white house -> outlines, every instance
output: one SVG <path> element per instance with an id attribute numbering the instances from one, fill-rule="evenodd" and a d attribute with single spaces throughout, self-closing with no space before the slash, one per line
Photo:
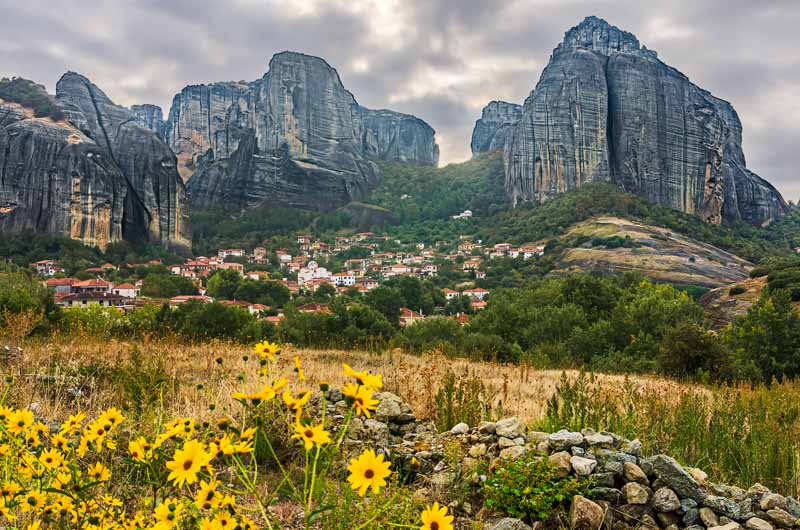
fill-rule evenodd
<path id="1" fill-rule="evenodd" d="M 138 298 L 140 294 L 140 288 L 135 286 L 128 283 L 123 283 L 118 285 L 117 285 L 112 288 L 112 293 L 124 297 L 134 299 Z"/>
<path id="2" fill-rule="evenodd" d="M 350 272 L 341 272 L 337 273 L 334 273 L 331 278 L 336 287 L 347 287 L 355 285 L 356 281 L 356 277 L 354 273 Z"/>
<path id="3" fill-rule="evenodd" d="M 481 288 L 474 288 L 476 289 L 471 289 L 463 291 L 463 294 L 467 296 L 472 299 L 478 300 L 482 300 L 489 295 L 489 291 L 485 289 Z"/>

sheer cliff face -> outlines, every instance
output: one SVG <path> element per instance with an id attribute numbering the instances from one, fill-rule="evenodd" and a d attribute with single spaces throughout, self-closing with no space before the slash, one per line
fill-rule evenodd
<path id="1" fill-rule="evenodd" d="M 483 109 L 481 118 L 477 120 L 472 134 L 471 147 L 473 155 L 504 149 L 506 141 L 518 121 L 522 112 L 522 106 L 502 101 L 492 101 Z"/>
<path id="2" fill-rule="evenodd" d="M 130 110 L 135 120 L 142 126 L 156 133 L 162 141 L 164 140 L 166 124 L 163 118 L 163 112 L 160 106 L 149 104 L 143 104 L 141 105 L 133 105 Z"/>
<path id="3" fill-rule="evenodd" d="M 139 125 L 131 111 L 115 104 L 86 78 L 74 73 L 67 73 L 58 82 L 55 104 L 62 109 L 67 119 L 56 122 L 48 118 L 35 118 L 30 110 L 14 103 L 0 103 L 0 187 L 2 194 L 0 209 L 0 229 L 7 231 L 33 230 L 64 235 L 104 248 L 111 242 L 122 240 L 158 244 L 179 251 L 187 251 L 190 245 L 187 202 L 183 183 L 177 174 L 175 158 L 168 146 L 153 132 Z"/>
<path id="4" fill-rule="evenodd" d="M 65 235 L 89 245 L 105 248 L 107 244 L 122 239 L 123 202 L 125 195 L 124 178 L 116 164 L 96 143 L 69 123 L 52 121 L 48 118 L 33 118 L 33 112 L 16 104 L 0 101 L 0 232 L 14 232 L 29 230 Z"/>
<path id="5" fill-rule="evenodd" d="M 697 215 L 711 223 L 727 223 L 742 219 L 757 225 L 766 223 L 785 212 L 787 207 L 779 193 L 765 181 L 746 169 L 741 144 L 741 123 L 732 106 L 693 84 L 683 74 L 660 61 L 654 52 L 641 47 L 636 37 L 593 16 L 567 32 L 564 40 L 555 50 L 537 85 L 525 102 L 519 118 L 505 141 L 506 187 L 512 201 L 541 201 L 594 180 L 611 180 L 624 189 L 666 206 Z"/>
<path id="6" fill-rule="evenodd" d="M 166 139 L 178 156 L 180 174 L 186 179 L 193 208 L 204 209 L 217 205 L 240 210 L 266 203 L 324 210 L 333 208 L 365 193 L 379 179 L 374 159 L 433 165 L 439 161 L 433 128 L 417 118 L 386 110 L 374 111 L 359 106 L 352 94 L 345 89 L 336 71 L 322 59 L 297 53 L 285 52 L 273 56 L 267 73 L 259 81 L 190 86 L 174 97 L 166 127 Z"/>
<path id="7" fill-rule="evenodd" d="M 135 242 L 140 241 L 154 243 L 179 250 L 187 250 L 190 246 L 188 214 L 188 204 L 184 185 L 178 174 L 175 156 L 167 145 L 153 131 L 141 126 L 132 112 L 126 108 L 115 104 L 97 87 L 81 75 L 70 72 L 61 77 L 56 87 L 56 98 L 64 109 L 70 122 L 92 139 L 114 162 L 122 173 L 127 191 L 124 198 L 122 233 L 124 239 Z"/>

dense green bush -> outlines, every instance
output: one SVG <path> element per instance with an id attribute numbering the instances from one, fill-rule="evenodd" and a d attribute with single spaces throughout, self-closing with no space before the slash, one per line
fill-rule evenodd
<path id="1" fill-rule="evenodd" d="M 54 98 L 47 93 L 45 87 L 37 84 L 32 81 L 18 77 L 0 79 L 0 99 L 13 102 L 18 103 L 33 110 L 36 117 L 48 117 L 58 121 L 64 119 L 64 114 L 55 102 Z"/>
<path id="2" fill-rule="evenodd" d="M 488 478 L 483 484 L 486 506 L 523 520 L 529 523 L 548 520 L 555 510 L 568 504 L 575 495 L 585 495 L 589 488 L 589 481 L 579 481 L 572 477 L 562 477 L 553 465 L 530 451 L 526 456 L 519 459 L 503 462 Z"/>

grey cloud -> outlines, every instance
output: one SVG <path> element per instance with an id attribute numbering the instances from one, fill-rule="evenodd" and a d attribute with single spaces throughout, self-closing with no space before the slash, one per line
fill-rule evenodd
<path id="1" fill-rule="evenodd" d="M 800 195 L 794 152 L 800 141 L 800 103 L 795 102 L 800 82 L 800 57 L 795 52 L 796 29 L 800 23 L 800 3 L 793 0 L 706 0 L 675 0 L 668 2 L 629 0 L 376 0 L 374 4 L 348 3 L 343 0 L 306 0 L 301 4 L 287 0 L 136 0 L 113 2 L 98 0 L 0 0 L 0 75 L 21 75 L 45 84 L 52 91 L 61 73 L 72 68 L 92 78 L 114 99 L 125 104 L 153 101 L 167 110 L 173 94 L 186 85 L 224 80 L 252 80 L 262 76 L 273 53 L 288 49 L 319 55 L 339 70 L 344 82 L 361 104 L 412 113 L 428 121 L 440 133 L 443 162 L 467 159 L 472 126 L 484 103 L 494 98 L 522 102 L 535 84 L 551 52 L 566 31 L 588 15 L 597 15 L 637 35 L 643 44 L 657 51 L 663 60 L 687 74 L 693 81 L 734 104 L 743 122 L 745 149 L 749 165 L 794 200 Z"/>

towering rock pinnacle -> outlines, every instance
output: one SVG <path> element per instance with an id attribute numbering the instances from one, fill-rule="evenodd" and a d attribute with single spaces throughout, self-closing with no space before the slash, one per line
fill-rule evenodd
<path id="1" fill-rule="evenodd" d="M 433 129 L 419 118 L 387 110 L 371 110 L 360 106 L 350 92 L 345 89 L 337 72 L 321 58 L 293 52 L 282 52 L 272 57 L 267 73 L 259 80 L 251 82 L 225 82 L 187 87 L 174 97 L 165 129 L 165 138 L 177 155 L 181 175 L 186 179 L 192 207 L 205 209 L 218 205 L 233 209 L 242 209 L 264 204 L 284 205 L 323 210 L 333 208 L 365 193 L 379 179 L 375 159 L 425 165 L 437 165 L 439 152 Z"/>
<path id="2" fill-rule="evenodd" d="M 187 203 L 184 186 L 177 173 L 174 155 L 155 133 L 139 125 L 131 111 L 115 104 L 98 88 L 83 76 L 69 71 L 59 80 L 53 106 L 59 110 L 58 118 L 37 118 L 24 102 L 0 101 L 0 194 L 0 228 L 4 231 L 34 230 L 65 235 L 104 249 L 111 242 L 122 240 L 158 244 L 179 251 L 188 251 L 190 244 Z"/>
<path id="3" fill-rule="evenodd" d="M 771 185 L 747 169 L 741 145 L 741 124 L 733 106 L 691 83 L 685 75 L 660 61 L 656 53 L 642 46 L 635 36 L 596 17 L 588 17 L 567 32 L 562 42 L 556 47 L 537 85 L 526 100 L 515 124 L 506 126 L 511 132 L 503 133 L 507 191 L 513 203 L 544 200 L 594 180 L 612 181 L 627 191 L 641 195 L 647 199 L 698 216 L 711 223 L 729 223 L 741 219 L 760 226 L 785 213 L 788 205 Z M 486 121 L 483 117 L 477 124 L 473 139 L 473 152 L 500 148 L 499 142 L 475 142 L 475 138 L 485 138 Z"/>
<path id="4" fill-rule="evenodd" d="M 472 155 L 503 149 L 506 141 L 519 119 L 522 112 L 522 106 L 502 101 L 492 101 L 483 109 L 481 118 L 476 122 L 473 132 L 471 144 Z"/>
<path id="5" fill-rule="evenodd" d="M 189 233 L 188 206 L 184 185 L 177 172 L 175 155 L 156 133 L 141 126 L 132 112 L 124 107 L 115 104 L 97 87 L 82 75 L 69 71 L 58 82 L 56 88 L 56 98 L 63 107 L 69 121 L 97 143 L 100 148 L 109 156 L 121 171 L 127 191 L 125 195 L 122 225 L 122 235 L 125 240 L 155 243 L 181 251 L 188 250 L 191 243 Z"/>

